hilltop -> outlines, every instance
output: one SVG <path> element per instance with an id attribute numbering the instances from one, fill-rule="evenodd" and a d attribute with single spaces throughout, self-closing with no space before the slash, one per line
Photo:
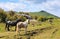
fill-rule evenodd
<path id="1" fill-rule="evenodd" d="M 41 10 L 43 11 L 35 12 L 30 12 L 30 15 L 42 16 L 47 17 L 52 17 L 59 18 L 59 17 L 49 13 L 50 12 L 48 12 Z"/>

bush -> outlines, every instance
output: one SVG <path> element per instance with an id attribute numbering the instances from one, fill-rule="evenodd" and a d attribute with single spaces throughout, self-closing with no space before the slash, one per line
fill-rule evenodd
<path id="1" fill-rule="evenodd" d="M 20 19 L 24 22 L 26 19 L 24 16 L 21 16 Z"/>
<path id="2" fill-rule="evenodd" d="M 38 18 L 38 16 L 35 16 L 36 21 Z"/>
<path id="3" fill-rule="evenodd" d="M 15 15 L 15 11 L 12 11 L 12 10 L 8 12 L 10 16 L 11 16 Z"/>
<path id="4" fill-rule="evenodd" d="M 18 18 L 16 14 L 12 15 L 14 16 L 10 15 L 10 13 L 7 13 L 7 19 L 12 21 L 17 19 Z"/>
<path id="5" fill-rule="evenodd" d="M 1 12 L 0 13 L 0 22 L 5 22 L 5 20 L 7 16 L 7 14 L 3 11 Z"/>
<path id="6" fill-rule="evenodd" d="M 43 22 L 49 19 L 45 17 L 41 17 L 37 20 Z"/>

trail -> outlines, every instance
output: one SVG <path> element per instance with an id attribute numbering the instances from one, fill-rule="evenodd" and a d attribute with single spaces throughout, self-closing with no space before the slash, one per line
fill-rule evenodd
<path id="1" fill-rule="evenodd" d="M 56 31 L 53 30 L 57 29 L 51 26 L 50 27 L 40 28 L 42 29 L 37 29 L 30 31 L 28 31 L 27 35 L 23 34 L 25 35 L 20 35 L 20 38 L 24 39 L 28 39 L 28 37 L 31 39 L 37 39 L 35 38 L 42 39 L 51 39 L 52 33 Z M 7 38 L 12 39 L 17 39 L 13 36 L 17 36 L 16 35 L 15 31 L 10 31 L 8 32 L 0 33 L 0 39 L 9 39 Z"/>

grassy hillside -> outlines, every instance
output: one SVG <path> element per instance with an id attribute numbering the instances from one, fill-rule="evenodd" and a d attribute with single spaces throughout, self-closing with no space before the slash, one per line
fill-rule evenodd
<path id="1" fill-rule="evenodd" d="M 27 30 L 27 34 L 25 34 L 25 28 L 21 28 L 20 33 L 21 34 L 16 35 L 16 31 L 14 31 L 15 27 L 10 27 L 10 31 L 6 31 L 5 29 L 5 25 L 7 24 L 3 23 L 0 23 L 0 39 L 60 39 L 60 20 L 57 16 L 50 14 L 49 13 L 44 11 L 39 11 L 41 12 L 30 12 L 31 17 L 33 15 L 35 15 L 39 17 L 40 16 L 51 17 L 55 17 L 55 20 L 54 18 L 52 24 L 49 24 L 51 23 L 47 20 L 43 22 L 36 21 L 38 22 L 36 23 L 33 22 L 34 24 L 34 27 L 32 24 L 28 24 Z M 31 23 L 32 23 L 32 22 L 31 22 Z"/>
<path id="2" fill-rule="evenodd" d="M 26 29 L 22 28 L 20 32 L 21 32 L 19 36 L 16 36 L 16 34 L 13 28 L 15 27 L 10 28 L 11 31 L 5 31 L 5 27 L 4 29 L 5 25 L 4 23 L 0 23 L 0 39 L 30 39 L 28 38 L 33 39 L 60 39 L 60 19 L 54 19 L 53 21 L 53 25 L 51 25 L 48 21 L 40 23 L 43 25 L 35 25 L 33 28 L 33 26 L 29 24 L 28 28 L 27 29 L 27 35 L 23 32 L 26 32 L 24 30 Z"/>
<path id="3" fill-rule="evenodd" d="M 41 11 L 39 12 L 30 12 L 30 15 L 42 16 L 47 17 L 53 17 L 58 18 L 58 17 L 45 11 Z"/>

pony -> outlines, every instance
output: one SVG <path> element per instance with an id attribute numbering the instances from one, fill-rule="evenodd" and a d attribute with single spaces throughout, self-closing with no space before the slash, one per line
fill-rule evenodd
<path id="1" fill-rule="evenodd" d="M 26 21 L 22 22 L 18 22 L 17 25 L 16 33 L 18 33 L 21 28 L 25 28 L 25 32 L 27 35 L 27 28 L 29 23 L 30 25 L 30 20 L 28 18 Z"/>
<path id="2" fill-rule="evenodd" d="M 23 21 L 21 19 L 18 19 L 15 21 L 6 20 L 5 24 L 6 22 L 5 30 L 8 29 L 6 30 L 10 31 L 9 27 L 11 26 L 15 26 L 15 32 L 16 30 L 16 24 L 21 21 Z"/>

